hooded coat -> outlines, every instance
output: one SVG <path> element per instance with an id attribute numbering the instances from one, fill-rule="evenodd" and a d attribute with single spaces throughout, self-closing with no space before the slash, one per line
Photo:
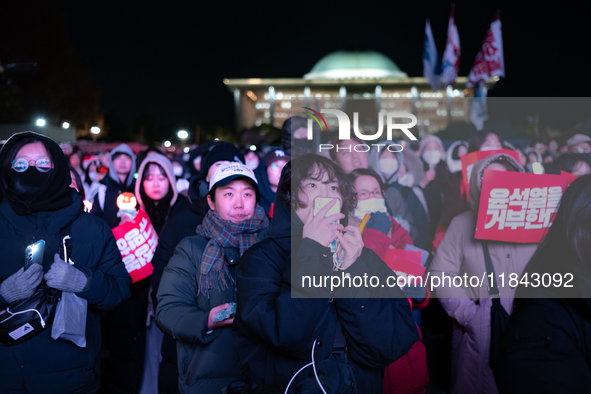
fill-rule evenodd
<path id="1" fill-rule="evenodd" d="M 242 257 L 237 276 L 238 303 L 235 321 L 235 347 L 245 372 L 253 384 L 263 386 L 271 392 L 283 392 L 295 373 L 310 362 L 313 345 L 315 366 L 322 384 L 328 392 L 379 393 L 383 392 L 383 375 L 385 367 L 406 353 L 419 338 L 407 300 L 398 288 L 390 289 L 401 298 L 371 298 L 371 290 L 361 288 L 362 298 L 330 298 L 330 288 L 320 288 L 319 298 L 292 298 L 292 291 L 296 291 L 300 277 L 292 280 L 292 263 L 306 272 L 318 272 L 319 267 L 327 275 L 332 273 L 333 264 L 329 249 L 310 239 L 301 237 L 304 223 L 291 210 L 288 203 L 278 195 L 275 201 L 274 215 L 269 231 L 269 237 L 249 249 Z M 365 248 L 358 260 L 345 271 L 353 276 L 371 272 L 380 275 L 393 275 L 391 271 L 373 251 Z M 301 393 L 318 393 L 318 386 L 312 368 L 307 367 L 294 378 L 290 392 Z M 333 345 L 341 349 L 346 345 L 345 351 L 333 351 Z"/>
<path id="2" fill-rule="evenodd" d="M 451 174 L 450 173 L 449 179 L 444 189 L 444 197 L 440 222 L 440 224 L 444 230 L 447 229 L 452 219 L 456 216 L 464 212 L 468 211 L 470 207 L 465 196 L 465 191 L 463 190 L 461 166 L 461 161 L 459 157 L 456 159 L 453 152 L 457 150 L 460 145 L 468 147 L 467 141 L 456 141 L 447 149 L 447 164 Z"/>
<path id="3" fill-rule="evenodd" d="M 438 137 L 430 135 L 420 140 L 418 155 L 423 162 L 425 171 L 429 170 L 430 166 L 421 158 L 427 145 L 431 142 L 435 142 L 438 144 L 441 155 L 441 160 L 435 167 L 435 179 L 428 183 L 423 190 L 429 213 L 429 225 L 431 238 L 434 236 L 441 218 L 444 195 L 444 190 L 449 178 L 449 171 L 445 162 L 446 157 L 446 153 L 442 143 Z"/>
<path id="4" fill-rule="evenodd" d="M 496 393 L 497 389 L 489 361 L 491 331 L 490 318 L 492 301 L 486 285 L 479 287 L 441 287 L 434 289 L 444 310 L 455 320 L 452 341 L 452 393 Z M 430 275 L 440 277 L 444 274 L 451 277 L 467 275 L 482 278 L 486 271 L 482 243 L 474 238 L 484 170 L 493 162 L 502 162 L 512 167 L 513 171 L 524 172 L 523 168 L 511 156 L 500 154 L 483 159 L 475 164 L 470 178 L 470 200 L 471 210 L 456 216 L 452 221 L 438 249 L 430 268 Z M 520 276 L 536 249 L 537 244 L 522 244 L 492 241 L 488 241 L 490 254 L 494 270 L 497 277 L 504 274 L 507 279 L 512 272 Z M 515 290 L 505 285 L 501 290 L 501 303 L 507 312 L 511 315 Z"/>
<path id="5" fill-rule="evenodd" d="M 76 295 L 88 301 L 86 328 L 86 348 L 81 348 L 69 341 L 51 339 L 51 325 L 28 341 L 12 346 L 0 346 L 0 376 L 2 392 L 59 393 L 85 394 L 97 392 L 99 385 L 99 353 L 101 341 L 101 312 L 113 308 L 128 297 L 131 279 L 126 270 L 110 228 L 99 218 L 83 212 L 82 200 L 74 189 L 68 188 L 71 181 L 67 160 L 58 145 L 48 138 L 34 133 L 27 132 L 13 135 L 4 146 L 0 154 L 0 162 L 3 162 L 14 144 L 21 139 L 32 136 L 48 145 L 54 160 L 54 167 L 49 179 L 38 198 L 30 205 L 31 211 L 20 215 L 15 212 L 15 207 L 22 206 L 5 182 L 7 174 L 4 170 L 0 188 L 4 197 L 0 205 L 0 241 L 3 257 L 0 267 L 0 283 L 23 267 L 25 247 L 41 239 L 45 240 L 43 259 L 43 269 L 45 273 L 49 270 L 61 242 L 60 229 L 69 227 L 72 247 L 71 258 L 76 268 L 83 272 L 88 279 L 86 287 Z M 0 311 L 11 305 L 0 296 Z M 34 209 L 37 207 L 52 207 L 49 209 Z"/>
<path id="6" fill-rule="evenodd" d="M 271 206 L 274 202 L 276 192 L 273 192 L 271 188 L 267 172 L 267 166 L 262 158 L 258 167 L 254 171 L 254 173 L 258 183 L 258 188 L 260 195 L 260 205 L 265 211 L 265 212 L 269 218 Z"/>
<path id="7" fill-rule="evenodd" d="M 159 235 L 159 242 L 152 261 L 154 270 L 150 278 L 152 289 L 152 300 L 155 308 L 157 304 L 157 295 L 163 272 L 174 253 L 175 248 L 183 238 L 194 235 L 197 227 L 201 224 L 206 213 L 209 208 L 203 198 L 200 198 L 199 179 L 193 178 L 186 201 L 180 205 L 176 204 Z M 159 386 L 161 391 L 170 394 L 178 393 L 178 376 L 176 342 L 174 338 L 165 332 L 163 340 L 161 353 L 163 358 L 159 369 Z"/>
<path id="8" fill-rule="evenodd" d="M 429 219 L 419 199 L 412 188 L 401 185 L 398 181 L 400 170 L 405 163 L 404 156 L 402 152 L 393 153 L 398 161 L 398 170 L 388 178 L 384 174 L 380 169 L 379 163 L 380 153 L 374 148 L 369 155 L 369 164 L 378 174 L 384 183 L 386 190 L 385 197 L 387 207 L 390 209 L 392 216 L 400 216 L 409 222 L 410 228 L 409 232 L 414 244 L 418 247 L 430 252 L 432 239 L 429 233 Z M 382 142 L 387 145 L 395 143 L 392 141 Z"/>
<path id="9" fill-rule="evenodd" d="M 131 297 L 122 303 L 105 318 L 103 326 L 108 336 L 107 340 L 110 356 L 108 361 L 109 367 L 106 383 L 120 393 L 137 393 L 141 386 L 144 369 L 146 336 L 146 323 L 148 318 L 150 279 L 144 279 L 131 285 Z M 146 157 L 140 165 L 138 172 L 139 176 L 135 185 L 135 195 L 140 206 L 144 208 L 145 202 L 140 191 L 144 169 L 152 162 L 162 166 L 169 181 L 173 196 L 170 202 L 170 213 L 184 205 L 184 196 L 179 196 L 176 190 L 174 177 L 171 163 L 164 155 L 155 154 Z M 153 222 L 155 230 L 160 235 L 163 223 L 158 225 Z"/>
<path id="10" fill-rule="evenodd" d="M 136 158 L 135 154 L 127 144 L 122 144 L 111 151 L 110 155 L 109 170 L 109 174 L 100 182 L 101 186 L 96 195 L 93 202 L 92 213 L 104 219 L 111 228 L 116 227 L 119 223 L 119 219 L 117 215 L 119 209 L 117 205 L 117 199 L 120 194 L 124 192 L 134 192 L 135 188 Z M 114 168 L 113 161 L 113 156 L 118 153 L 123 153 L 128 155 L 132 160 L 131 169 L 124 183 L 121 183 Z"/>

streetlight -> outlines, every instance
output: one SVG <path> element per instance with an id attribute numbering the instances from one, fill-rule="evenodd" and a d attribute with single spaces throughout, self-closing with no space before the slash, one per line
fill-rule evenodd
<path id="1" fill-rule="evenodd" d="M 36 125 L 39 127 L 44 127 L 46 125 L 46 121 L 44 119 L 40 118 L 36 120 Z"/>
<path id="2" fill-rule="evenodd" d="M 67 122 L 63 122 L 62 127 L 64 129 L 68 129 L 70 126 L 71 125 Z"/>
<path id="3" fill-rule="evenodd" d="M 167 148 L 171 146 L 171 141 L 167 140 L 165 142 L 164 140 L 163 146 Z"/>
<path id="4" fill-rule="evenodd" d="M 179 139 L 183 140 L 183 144 L 185 139 L 186 140 L 188 137 L 188 132 L 185 130 L 182 130 L 178 131 L 177 135 Z"/>
<path id="5" fill-rule="evenodd" d="M 99 127 L 95 126 L 94 126 L 90 128 L 90 132 L 92 135 L 93 143 L 97 143 L 96 142 L 97 137 L 100 132 L 101 131 Z"/>

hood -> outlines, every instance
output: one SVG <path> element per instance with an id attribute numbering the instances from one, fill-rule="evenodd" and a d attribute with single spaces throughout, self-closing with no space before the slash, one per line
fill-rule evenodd
<path id="1" fill-rule="evenodd" d="M 407 172 L 411 173 L 414 178 L 414 182 L 413 187 L 419 185 L 425 176 L 423 163 L 419 157 L 409 148 L 404 149 L 402 153 L 404 158 L 404 164 L 406 167 Z"/>
<path id="2" fill-rule="evenodd" d="M 12 169 L 2 170 L 2 180 L 0 183 L 0 190 L 2 194 L 9 202 L 15 212 L 19 215 L 26 215 L 38 211 L 53 211 L 62 209 L 73 203 L 71 190 L 69 186 L 71 182 L 70 167 L 68 159 L 66 158 L 58 144 L 46 136 L 32 132 L 28 131 L 17 133 L 8 139 L 0 151 L 0 163 L 3 163 L 10 154 L 14 146 L 21 140 L 30 138 L 44 143 L 53 159 L 53 168 L 50 172 L 49 177 L 45 183 L 40 189 L 32 201 L 26 203 L 19 198 L 18 194 L 11 188 L 8 171 Z"/>
<path id="3" fill-rule="evenodd" d="M 132 161 L 131 171 L 129 173 L 124 186 L 125 188 L 129 188 L 134 180 L 134 176 L 136 172 L 136 156 L 133 151 L 129 146 L 125 144 L 121 144 L 111 151 L 110 155 L 109 164 L 109 177 L 118 184 L 121 183 L 118 176 L 114 169 L 113 162 L 113 156 L 117 153 L 124 153 L 131 157 Z"/>
<path id="4" fill-rule="evenodd" d="M 379 166 L 379 160 L 382 154 L 388 145 L 392 144 L 396 144 L 395 142 L 390 140 L 391 141 L 384 141 L 379 143 L 387 145 L 380 148 L 379 153 L 377 148 L 373 148 L 370 153 L 368 160 L 370 168 L 374 170 L 378 174 L 386 186 L 387 185 L 394 183 L 398 180 L 398 176 L 401 168 L 405 163 L 404 158 L 402 152 L 392 152 L 398 161 L 398 169 L 389 179 L 380 171 Z"/>
<path id="5" fill-rule="evenodd" d="M 528 163 L 529 161 L 529 156 L 532 152 L 533 153 L 535 154 L 537 159 L 535 160 L 540 163 L 543 163 L 542 156 L 536 149 L 532 148 L 527 148 L 523 151 L 526 156 Z"/>
<path id="6" fill-rule="evenodd" d="M 267 168 L 265 165 L 264 160 L 261 159 L 258 167 L 254 171 L 254 173 L 258 183 L 257 184 L 259 192 L 260 198 L 260 205 L 268 212 L 272 203 L 273 203 L 275 199 L 276 193 L 272 191 L 269 180 L 267 172 Z"/>
<path id="7" fill-rule="evenodd" d="M 135 185 L 135 195 L 140 206 L 144 206 L 141 195 L 140 190 L 141 185 L 143 180 L 143 173 L 145 168 L 151 163 L 159 164 L 164 170 L 169 182 L 169 185 L 173 192 L 173 196 L 170 202 L 170 206 L 173 206 L 177 199 L 178 195 L 176 187 L 176 179 L 173 173 L 172 165 L 170 160 L 164 156 L 159 154 L 154 154 L 145 158 L 141 164 L 138 170 L 138 178 Z"/>
<path id="8" fill-rule="evenodd" d="M 429 135 L 421 139 L 419 146 L 418 152 L 418 156 L 421 157 L 425 148 L 427 144 L 433 141 L 437 143 L 441 152 L 441 160 L 444 161 L 446 160 L 446 152 L 444 148 L 443 144 L 440 138 L 436 136 L 433 135 Z"/>
<path id="9" fill-rule="evenodd" d="M 480 200 L 483 176 L 484 174 L 484 170 L 493 163 L 502 163 L 508 165 L 515 172 L 525 172 L 524 168 L 511 156 L 506 154 L 498 154 L 496 155 L 490 156 L 475 163 L 472 169 L 470 179 L 470 206 L 474 214 L 478 215 L 478 209 Z"/>
<path id="10" fill-rule="evenodd" d="M 455 173 L 461 171 L 461 161 L 458 155 L 458 150 L 460 146 L 464 146 L 468 149 L 468 143 L 465 141 L 457 141 L 452 143 L 448 149 L 447 148 L 446 159 L 447 163 L 450 173 Z"/>

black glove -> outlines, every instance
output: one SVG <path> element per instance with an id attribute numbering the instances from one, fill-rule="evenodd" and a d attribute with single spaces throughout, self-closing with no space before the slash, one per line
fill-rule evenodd
<path id="1" fill-rule="evenodd" d="M 392 222 L 387 214 L 383 212 L 377 212 L 371 214 L 366 226 L 368 228 L 375 229 L 387 235 L 392 226 Z"/>

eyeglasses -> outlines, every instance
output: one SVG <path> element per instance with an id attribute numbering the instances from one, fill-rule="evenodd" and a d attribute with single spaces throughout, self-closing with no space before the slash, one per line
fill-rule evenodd
<path id="1" fill-rule="evenodd" d="M 362 197 L 363 199 L 368 198 L 383 198 L 383 194 L 382 194 L 381 190 L 375 190 L 373 191 L 362 191 L 359 193 L 359 197 Z"/>
<path id="2" fill-rule="evenodd" d="M 46 158 L 42 158 L 35 161 L 33 160 L 28 160 L 24 158 L 18 158 L 12 161 L 12 169 L 19 173 L 24 172 L 28 169 L 30 165 L 35 166 L 38 171 L 43 173 L 47 172 L 52 168 L 52 164 L 50 159 Z"/>

